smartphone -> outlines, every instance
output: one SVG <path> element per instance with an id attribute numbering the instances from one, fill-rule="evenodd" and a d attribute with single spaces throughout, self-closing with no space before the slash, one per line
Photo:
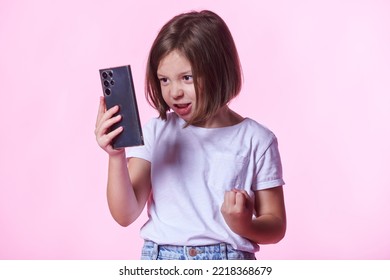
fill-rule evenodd
<path id="1" fill-rule="evenodd" d="M 123 131 L 116 137 L 112 141 L 112 145 L 114 149 L 118 149 L 126 147 L 137 146 L 144 145 L 142 130 L 134 87 L 131 69 L 130 65 L 108 68 L 99 70 L 103 93 L 107 109 L 109 109 L 117 105 L 119 106 L 119 111 L 114 116 L 121 114 L 121 120 L 110 127 L 110 131 L 114 130 L 122 125 Z"/>

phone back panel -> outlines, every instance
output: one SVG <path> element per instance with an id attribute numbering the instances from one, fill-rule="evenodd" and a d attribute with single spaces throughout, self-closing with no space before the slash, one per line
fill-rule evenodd
<path id="1" fill-rule="evenodd" d="M 144 145 L 142 130 L 138 109 L 134 87 L 130 65 L 123 66 L 104 69 L 99 69 L 103 92 L 107 109 L 109 109 L 116 105 L 119 105 L 119 110 L 116 115 L 120 114 L 122 116 L 121 121 L 113 125 L 110 129 L 110 132 L 120 126 L 124 128 L 122 132 L 115 138 L 113 140 L 111 144 L 115 149 L 134 146 Z"/>

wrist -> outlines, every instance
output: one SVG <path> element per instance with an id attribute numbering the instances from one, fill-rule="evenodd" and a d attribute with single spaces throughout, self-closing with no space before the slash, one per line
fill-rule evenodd
<path id="1" fill-rule="evenodd" d="M 115 152 L 109 154 L 109 161 L 121 161 L 126 159 L 126 156 L 125 149 L 121 149 L 119 150 L 115 150 Z"/>

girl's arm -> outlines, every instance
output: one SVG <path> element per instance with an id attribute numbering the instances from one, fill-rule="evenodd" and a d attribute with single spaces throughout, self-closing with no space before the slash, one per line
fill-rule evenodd
<path id="1" fill-rule="evenodd" d="M 226 192 L 221 211 L 229 227 L 236 233 L 259 244 L 270 244 L 279 242 L 284 237 L 286 230 L 286 215 L 284 201 L 283 186 L 257 191 L 255 193 L 255 199 L 254 206 L 247 192 L 238 190 Z M 253 209 L 255 209 L 256 217 L 253 219 Z"/>
<path id="2" fill-rule="evenodd" d="M 107 198 L 110 211 L 114 219 L 122 226 L 127 226 L 136 220 L 142 212 L 147 201 L 148 200 L 151 188 L 150 177 L 150 162 L 137 158 L 131 158 L 127 161 L 123 152 L 117 156 L 110 156 L 109 161 L 109 165 L 107 189 Z"/>
<path id="3" fill-rule="evenodd" d="M 96 139 L 100 147 L 108 153 L 109 157 L 107 192 L 107 197 L 110 211 L 114 219 L 122 226 L 127 226 L 137 219 L 144 207 L 149 196 L 151 188 L 150 175 L 150 163 L 142 159 L 132 158 L 127 161 L 124 149 L 115 150 L 111 145 L 111 140 L 121 132 L 122 128 L 120 127 L 110 132 L 108 130 L 112 125 L 120 120 L 120 116 L 112 117 L 119 109 L 117 106 L 107 110 L 103 98 L 101 98 L 100 102 L 95 131 Z"/>

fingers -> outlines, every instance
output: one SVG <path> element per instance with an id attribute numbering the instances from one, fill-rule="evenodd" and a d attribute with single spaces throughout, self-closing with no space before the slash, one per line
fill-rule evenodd
<path id="1" fill-rule="evenodd" d="M 225 211 L 232 212 L 240 212 L 249 207 L 251 207 L 251 199 L 247 192 L 244 190 L 233 189 L 235 190 L 227 191 L 225 192 L 224 197 L 223 207 Z"/>
<path id="2" fill-rule="evenodd" d="M 99 101 L 99 105 L 97 117 L 95 127 L 97 127 L 100 121 L 100 120 L 105 112 L 106 109 L 104 97 L 101 96 Z"/>
<path id="3" fill-rule="evenodd" d="M 95 127 L 95 132 L 96 136 L 99 132 L 104 134 L 108 127 L 117 122 L 120 121 L 121 117 L 119 115 L 113 118 L 113 115 L 119 111 L 119 106 L 115 106 L 106 111 L 106 107 L 105 102 L 103 97 L 100 98 L 100 99 L 98 112 Z"/>
<path id="4" fill-rule="evenodd" d="M 241 205 L 245 205 L 246 207 L 251 200 L 251 199 L 248 193 L 244 190 L 235 190 L 237 191 L 236 196 L 236 204 Z"/>
<path id="5" fill-rule="evenodd" d="M 235 205 L 239 207 L 241 209 L 245 208 L 247 203 L 246 204 L 247 200 L 247 199 L 245 195 L 241 192 L 236 192 L 236 201 Z"/>
<path id="6" fill-rule="evenodd" d="M 107 110 L 105 102 L 103 97 L 100 98 L 98 113 L 96 121 L 95 132 L 96 140 L 101 148 L 105 150 L 110 153 L 114 150 L 111 146 L 111 141 L 123 131 L 123 127 L 119 127 L 113 130 L 114 131 L 109 131 L 110 127 L 121 120 L 121 115 L 114 116 L 119 110 L 119 106 L 115 106 Z"/>
<path id="7" fill-rule="evenodd" d="M 106 110 L 106 105 L 105 107 L 104 98 L 103 100 L 101 99 L 100 101 L 98 113 L 95 127 L 98 128 L 106 121 L 112 118 L 114 114 L 118 112 L 119 110 L 119 106 L 115 106 L 111 108 L 108 110 Z"/>
<path id="8" fill-rule="evenodd" d="M 224 203 L 228 205 L 235 205 L 236 203 L 236 192 L 234 191 L 226 191 L 224 195 Z"/>
<path id="9" fill-rule="evenodd" d="M 102 137 L 97 137 L 97 141 L 100 147 L 101 146 L 103 148 L 109 146 L 114 138 L 118 135 L 123 131 L 123 127 L 119 127 L 114 130 L 108 133 L 101 136 Z"/>
<path id="10" fill-rule="evenodd" d="M 104 116 L 103 118 L 99 125 L 96 129 L 96 132 L 97 136 L 100 136 L 106 133 L 111 126 L 116 123 L 120 121 L 121 119 L 121 115 L 117 115 L 117 116 L 106 119 Z"/>

